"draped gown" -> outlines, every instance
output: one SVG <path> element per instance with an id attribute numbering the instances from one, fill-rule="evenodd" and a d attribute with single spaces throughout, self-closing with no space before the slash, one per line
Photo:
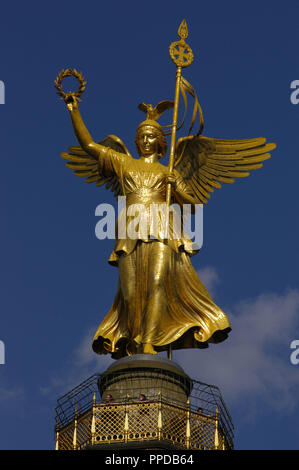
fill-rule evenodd
<path id="1" fill-rule="evenodd" d="M 152 204 L 163 204 L 166 200 L 166 175 L 169 170 L 158 162 L 148 164 L 142 159 L 136 159 L 104 147 L 99 158 L 99 173 L 106 177 L 116 175 L 121 184 L 123 193 L 126 197 L 126 214 L 119 216 L 116 233 L 115 247 L 109 259 L 109 263 L 119 268 L 119 280 L 116 295 L 110 310 L 96 331 L 92 345 L 95 352 L 102 354 L 110 353 L 115 359 L 142 351 L 141 346 L 146 343 L 151 343 L 156 351 L 167 350 L 170 343 L 173 349 L 194 348 L 207 348 L 209 343 L 217 343 L 226 339 L 231 328 L 226 315 L 213 301 L 207 290 L 201 282 L 189 258 L 198 251 L 190 239 L 184 232 L 177 234 L 170 216 L 168 238 L 165 237 L 165 212 L 160 211 L 154 228 L 151 213 Z M 127 216 L 136 205 L 142 204 L 146 214 L 148 223 L 142 229 L 137 225 L 137 236 L 127 236 L 133 216 Z M 188 187 L 180 181 L 180 192 L 188 193 Z M 180 197 L 174 194 L 177 204 L 182 204 Z M 125 226 L 125 236 L 118 236 Z"/>

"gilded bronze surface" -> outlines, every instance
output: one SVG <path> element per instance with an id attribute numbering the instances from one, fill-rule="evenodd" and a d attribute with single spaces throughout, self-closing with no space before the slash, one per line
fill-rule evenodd
<path id="1" fill-rule="evenodd" d="M 185 203 L 192 204 L 205 204 L 215 188 L 220 188 L 222 183 L 233 183 L 235 177 L 247 177 L 250 170 L 262 168 L 262 162 L 270 157 L 269 151 L 275 149 L 275 144 L 267 144 L 265 138 L 234 140 L 216 139 L 202 136 L 202 115 L 197 98 L 192 119 L 193 123 L 197 108 L 200 113 L 201 124 L 199 133 L 176 140 L 179 98 L 181 92 L 185 102 L 186 92 L 196 98 L 193 88 L 182 76 L 182 68 L 191 64 L 194 55 L 184 39 L 188 36 L 187 26 L 184 21 L 179 30 L 180 40 L 170 46 L 170 54 L 177 67 L 174 103 L 167 101 L 160 103 L 155 107 L 143 103 L 140 108 L 147 112 L 147 119 L 138 126 L 136 140 L 139 159 L 133 158 L 121 140 L 112 134 L 100 143 L 95 142 L 86 128 L 79 111 L 76 92 L 61 95 L 65 100 L 80 147 L 69 147 L 69 153 L 63 153 L 62 157 L 68 161 L 67 165 L 78 176 L 85 177 L 87 182 L 94 182 L 99 186 L 106 184 L 117 196 L 122 195 L 127 197 L 127 207 L 142 203 L 148 212 L 151 203 L 176 202 L 181 206 Z M 163 350 L 189 348 L 205 348 L 210 343 L 217 343 L 226 339 L 231 328 L 228 318 L 214 302 L 199 278 L 190 261 L 190 257 L 197 253 L 185 232 L 179 237 L 151 239 L 148 231 L 137 239 L 117 238 L 109 262 L 119 268 L 119 284 L 112 307 L 96 331 L 93 343 L 93 350 L 100 354 L 111 353 L 114 359 L 141 352 L 154 354 Z M 169 167 L 162 165 L 159 160 L 165 155 L 167 146 L 165 137 L 166 133 L 156 120 L 164 110 L 174 106 L 170 148 Z M 169 228 L 173 232 L 173 225 L 169 217 Z M 130 220 L 125 219 L 127 229 Z M 162 214 L 160 224 L 164 223 Z"/>

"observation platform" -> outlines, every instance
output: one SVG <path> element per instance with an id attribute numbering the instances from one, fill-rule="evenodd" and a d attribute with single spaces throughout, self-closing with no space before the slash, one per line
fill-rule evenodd
<path id="1" fill-rule="evenodd" d="M 102 374 L 95 374 L 57 400 L 56 413 L 56 425 L 55 429 L 57 450 L 137 449 L 198 450 L 224 450 L 233 449 L 233 423 L 218 388 L 190 378 L 179 365 L 172 361 L 157 355 L 140 354 L 123 358 L 115 362 Z"/>

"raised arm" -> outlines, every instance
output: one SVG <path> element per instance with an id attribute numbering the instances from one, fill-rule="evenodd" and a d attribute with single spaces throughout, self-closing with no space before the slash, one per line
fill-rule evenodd
<path id="1" fill-rule="evenodd" d="M 97 159 L 103 155 L 107 153 L 108 148 L 94 142 L 82 119 L 78 106 L 77 98 L 71 94 L 66 101 L 66 104 L 70 114 L 74 130 L 77 138 L 80 145 L 88 154 Z"/>

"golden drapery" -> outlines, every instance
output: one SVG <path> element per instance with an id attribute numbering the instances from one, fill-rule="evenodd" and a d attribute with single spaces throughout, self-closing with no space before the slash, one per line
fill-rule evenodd
<path id="1" fill-rule="evenodd" d="M 111 353 L 115 359 L 126 355 L 141 352 L 140 345 L 147 343 L 152 344 L 156 351 L 167 350 L 170 343 L 173 349 L 194 348 L 206 348 L 209 343 L 217 343 L 226 339 L 231 328 L 227 317 L 215 303 L 202 283 L 191 263 L 190 258 L 196 252 L 190 239 L 183 233 L 181 237 L 170 237 L 167 241 L 162 238 L 151 239 L 149 232 L 136 239 L 127 238 L 116 239 L 115 247 L 108 261 L 119 268 L 119 282 L 116 295 L 112 307 L 96 331 L 93 342 L 94 351 L 100 354 Z M 120 180 L 127 200 L 127 209 L 133 204 L 142 203 L 148 211 L 152 202 L 165 203 L 166 188 L 165 179 L 168 169 L 159 163 L 146 163 L 141 159 L 137 160 L 109 149 L 100 157 L 99 172 L 106 176 L 116 174 Z M 187 187 L 179 188 L 187 192 Z M 170 222 L 169 232 L 173 229 Z M 129 223 L 127 218 L 125 224 Z"/>

